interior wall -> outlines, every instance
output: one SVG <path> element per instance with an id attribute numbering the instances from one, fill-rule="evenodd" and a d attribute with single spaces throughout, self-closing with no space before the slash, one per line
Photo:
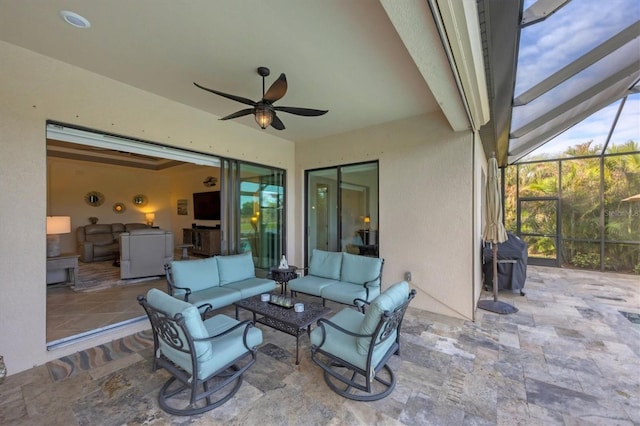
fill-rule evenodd
<path id="1" fill-rule="evenodd" d="M 228 121 L 221 121 L 209 114 L 100 76 L 4 42 L 0 42 L 0 62 L 2 66 L 0 85 L 0 192 L 4 203 L 0 204 L 0 231 L 5 237 L 0 245 L 0 272 L 3 278 L 0 282 L 0 353 L 4 358 L 10 375 L 36 365 L 148 328 L 148 323 L 142 322 L 72 345 L 51 351 L 46 350 L 45 324 L 46 294 L 46 252 L 45 235 L 47 188 L 46 121 L 50 120 L 201 152 L 263 164 L 289 170 L 294 170 L 294 144 L 265 131 L 250 128 Z M 296 204 L 295 194 L 288 193 L 289 218 L 293 216 L 292 206 Z M 289 225 L 288 245 L 292 247 L 296 231 Z M 289 173 L 288 187 L 294 186 L 293 173 Z M 185 82 L 185 90 L 190 87 L 191 82 Z"/>
<path id="2" fill-rule="evenodd" d="M 191 228 L 193 223 L 203 226 L 213 226 L 221 224 L 219 220 L 195 220 L 193 208 L 193 193 L 213 191 L 220 191 L 220 168 L 214 167 L 195 165 L 183 165 L 178 167 L 168 169 L 162 173 L 170 180 L 167 186 L 169 198 L 169 208 L 171 212 L 172 221 L 170 228 L 174 234 L 174 240 L 176 244 L 182 244 L 183 228 Z M 177 215 L 177 206 L 178 200 L 187 200 L 187 215 Z M 218 179 L 218 183 L 213 187 L 204 187 L 203 182 L 209 175 Z"/>
<path id="3" fill-rule="evenodd" d="M 380 237 L 380 255 L 385 261 L 383 272 L 383 288 L 404 279 L 405 272 L 412 272 L 411 286 L 419 291 L 411 306 L 451 316 L 470 319 L 473 315 L 474 259 L 480 252 L 474 248 L 474 140 L 471 131 L 453 132 L 441 112 L 429 115 L 388 123 L 301 144 L 296 147 L 296 191 L 298 199 L 305 200 L 304 170 L 379 159 Z M 296 229 L 304 229 L 304 206 L 302 202 L 296 206 Z M 304 255 L 304 235 L 296 243 L 298 259 L 302 260 Z"/>
<path id="4" fill-rule="evenodd" d="M 98 224 L 125 223 L 146 223 L 145 212 L 156 212 L 154 225 L 168 230 L 171 223 L 169 200 L 164 191 L 169 183 L 168 177 L 153 171 L 120 166 L 49 157 L 47 161 L 48 165 L 48 184 L 49 190 L 47 214 L 71 216 L 71 233 L 60 235 L 61 251 L 66 252 L 76 252 L 76 228 L 90 224 L 89 217 L 98 217 Z M 93 207 L 85 202 L 84 197 L 90 190 L 102 193 L 106 199 L 102 205 Z M 144 194 L 149 200 L 146 206 L 139 208 L 133 205 L 132 200 L 135 194 Z M 123 203 L 126 209 L 123 213 L 115 213 L 112 206 L 118 202 Z"/>
<path id="5" fill-rule="evenodd" d="M 152 170 L 52 157 L 48 157 L 48 198 L 47 215 L 63 215 L 71 217 L 71 233 L 60 235 L 61 252 L 76 252 L 76 228 L 90 224 L 88 217 L 98 217 L 98 224 L 125 223 L 146 223 L 145 213 L 151 212 L 155 213 L 154 226 L 171 231 L 174 235 L 174 242 L 178 244 L 182 243 L 182 228 L 191 228 L 193 223 L 206 226 L 215 226 L 221 222 L 216 220 L 195 220 L 193 209 L 193 193 L 220 190 L 219 184 L 214 187 L 204 187 L 203 180 L 209 176 L 217 177 L 219 183 L 220 169 L 215 167 L 187 164 L 161 170 Z M 96 191 L 104 194 L 105 200 L 102 205 L 94 207 L 85 202 L 84 197 L 89 191 Z M 136 207 L 132 201 L 136 194 L 144 194 L 148 199 L 148 203 L 143 207 Z M 177 211 L 177 203 L 180 199 L 187 200 L 187 215 L 179 215 Z M 124 203 L 125 211 L 117 214 L 113 209 L 114 203 Z"/>

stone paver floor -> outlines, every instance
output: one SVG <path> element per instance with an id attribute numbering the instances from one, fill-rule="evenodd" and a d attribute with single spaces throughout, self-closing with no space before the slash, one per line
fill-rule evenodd
<path id="1" fill-rule="evenodd" d="M 142 333 L 10 376 L 0 386 L 0 424 L 14 425 L 161 425 L 176 424 L 309 425 L 322 424 L 577 425 L 640 425 L 640 278 L 636 276 L 529 266 L 524 296 L 503 291 L 499 299 L 520 308 L 516 314 L 501 315 L 479 310 L 475 322 L 458 320 L 409 308 L 403 325 L 400 357 L 394 357 L 390 363 L 397 375 L 397 387 L 387 399 L 370 403 L 348 401 L 331 392 L 324 382 L 319 368 L 310 361 L 308 338 L 301 338 L 301 364 L 295 367 L 295 338 L 263 327 L 265 345 L 261 346 L 257 364 L 250 369 L 240 390 L 232 400 L 211 412 L 189 418 L 170 416 L 158 408 L 157 391 L 168 376 L 162 371 L 151 373 L 151 353 L 149 333 Z M 492 298 L 485 292 L 481 298 Z M 335 304 L 334 312 L 342 308 Z"/>

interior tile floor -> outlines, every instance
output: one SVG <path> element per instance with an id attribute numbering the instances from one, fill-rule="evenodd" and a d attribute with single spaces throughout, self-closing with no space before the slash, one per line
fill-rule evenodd
<path id="1" fill-rule="evenodd" d="M 140 333 L 7 377 L 0 387 L 0 424 L 23 425 L 166 425 L 174 424 L 291 425 L 357 424 L 405 425 L 640 425 L 640 279 L 636 276 L 529 266 L 524 297 L 507 291 L 500 292 L 500 299 L 519 308 L 517 314 L 501 315 L 479 310 L 475 322 L 455 319 L 410 308 L 405 316 L 401 336 L 401 355 L 393 357 L 390 363 L 397 375 L 397 386 L 390 396 L 378 402 L 352 402 L 334 394 L 325 384 L 320 370 L 310 359 L 308 338 L 301 337 L 303 355 L 299 366 L 295 366 L 295 338 L 263 327 L 264 339 L 256 364 L 247 372 L 241 388 L 234 398 L 215 410 L 194 417 L 174 417 L 163 412 L 157 405 L 157 392 L 168 375 L 163 371 L 151 372 L 152 344 L 149 332 Z M 491 293 L 484 293 L 481 298 L 491 298 Z M 342 307 L 330 304 L 335 312 Z"/>
<path id="2" fill-rule="evenodd" d="M 144 315 L 143 311 L 136 299 L 138 295 L 144 294 L 151 288 L 158 288 L 167 292 L 166 278 L 99 290 L 91 292 L 76 292 L 70 286 L 62 285 L 54 286 L 47 289 L 47 310 L 46 317 L 47 325 L 46 332 L 47 342 L 52 342 L 64 338 L 112 325 Z"/>

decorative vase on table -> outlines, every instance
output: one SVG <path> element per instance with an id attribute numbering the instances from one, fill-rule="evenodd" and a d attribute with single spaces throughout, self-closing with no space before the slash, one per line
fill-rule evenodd
<path id="1" fill-rule="evenodd" d="M 288 263 L 284 254 L 283 254 L 279 265 L 278 268 L 279 269 L 288 269 L 289 267 Z"/>

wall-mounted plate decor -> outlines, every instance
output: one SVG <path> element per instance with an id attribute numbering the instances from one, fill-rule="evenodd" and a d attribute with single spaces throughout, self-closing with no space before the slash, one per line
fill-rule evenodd
<path id="1" fill-rule="evenodd" d="M 99 192 L 95 191 L 91 191 L 86 194 L 84 198 L 86 203 L 92 206 L 97 207 L 103 204 L 104 200 L 105 200 L 104 195 Z"/>
<path id="2" fill-rule="evenodd" d="M 148 202 L 148 200 L 146 196 L 142 194 L 138 194 L 133 197 L 133 204 L 137 207 L 144 207 Z"/>
<path id="3" fill-rule="evenodd" d="M 113 210 L 114 212 L 119 214 L 124 212 L 126 209 L 126 207 L 124 203 L 122 203 L 118 202 L 113 205 Z"/>

